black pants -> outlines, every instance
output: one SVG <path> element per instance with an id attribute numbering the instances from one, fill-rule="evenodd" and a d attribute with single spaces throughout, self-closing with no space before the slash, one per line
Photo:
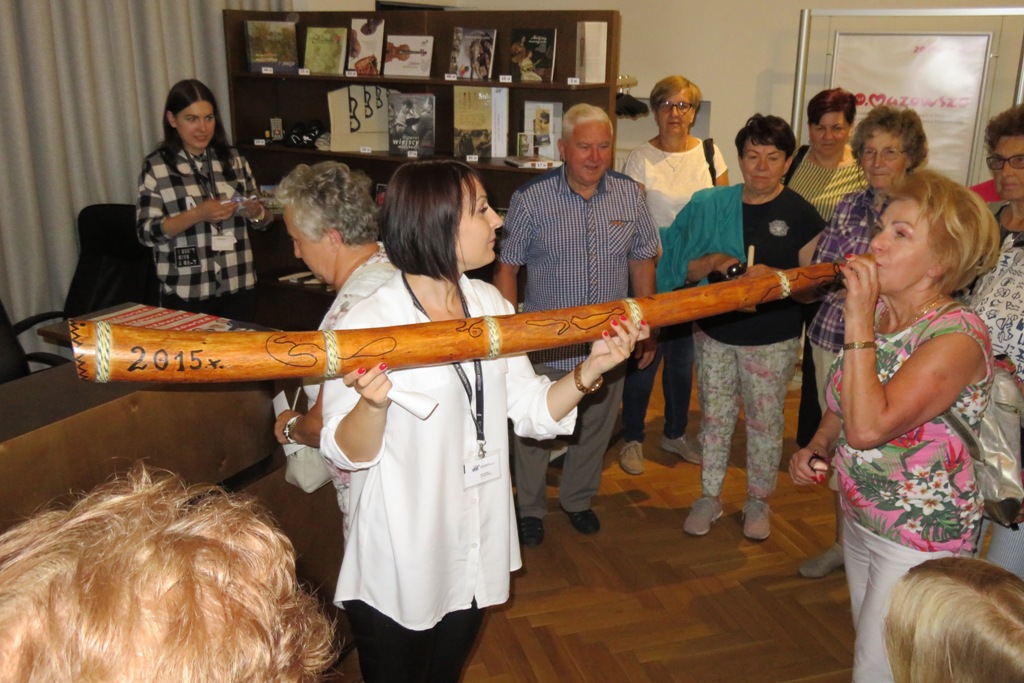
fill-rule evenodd
<path id="1" fill-rule="evenodd" d="M 484 611 L 474 604 L 469 609 L 448 613 L 432 628 L 421 631 L 407 629 L 379 611 L 361 601 L 343 601 L 343 605 L 354 637 L 359 657 L 360 669 L 365 683 L 456 683 L 460 680 L 464 666 L 470 655 L 482 622 Z"/>
<path id="2" fill-rule="evenodd" d="M 243 322 L 255 322 L 257 295 L 256 287 L 202 300 L 185 300 L 173 294 L 161 292 L 160 299 L 160 306 L 167 308 L 217 316 Z"/>

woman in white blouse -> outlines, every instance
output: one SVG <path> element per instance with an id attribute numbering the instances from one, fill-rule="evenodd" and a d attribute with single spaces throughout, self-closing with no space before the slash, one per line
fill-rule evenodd
<path id="1" fill-rule="evenodd" d="M 627 359 L 641 333 L 628 319 L 615 319 L 576 370 L 555 383 L 536 375 L 525 355 L 393 371 L 375 361 L 325 385 L 321 453 L 352 473 L 348 531 L 335 601 L 345 609 L 354 634 L 364 681 L 458 681 L 476 638 L 485 608 L 508 599 L 510 572 L 521 566 L 509 472 L 508 421 L 522 437 L 549 438 L 573 431 L 578 401 L 601 385 L 602 374 Z M 381 241 L 398 273 L 346 314 L 341 329 L 393 326 L 515 312 L 492 285 L 466 278 L 464 273 L 493 262 L 496 231 L 501 225 L 474 170 L 460 161 L 438 160 L 402 165 L 391 178 L 380 218 Z"/>
<path id="2" fill-rule="evenodd" d="M 682 76 L 665 77 L 654 85 L 649 100 L 658 128 L 658 134 L 632 151 L 626 161 L 624 172 L 644 186 L 649 210 L 658 228 L 668 228 L 696 191 L 710 187 L 728 185 L 728 170 L 723 155 L 711 139 L 702 140 L 689 134 L 701 104 L 702 95 L 698 86 Z M 658 353 L 648 367 L 642 368 L 634 361 L 629 364 L 624 388 L 622 420 L 624 444 L 620 452 L 620 467 L 630 475 L 643 473 L 644 421 L 658 366 L 664 355 L 665 365 L 662 379 L 665 402 L 665 422 L 660 447 L 690 463 L 701 464 L 700 450 L 695 441 L 686 436 L 691 393 L 694 350 L 691 323 L 663 327 L 659 333 Z"/>

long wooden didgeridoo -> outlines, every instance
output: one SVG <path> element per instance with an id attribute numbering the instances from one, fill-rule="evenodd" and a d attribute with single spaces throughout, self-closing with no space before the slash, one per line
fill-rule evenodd
<path id="1" fill-rule="evenodd" d="M 564 309 L 381 328 L 338 331 L 282 332 L 174 332 L 75 320 L 69 323 L 79 378 L 97 382 L 120 381 L 176 383 L 200 383 L 312 377 L 330 378 L 383 362 L 393 369 L 496 357 L 596 340 L 612 318 L 629 314 L 635 323 L 644 320 L 653 327 L 690 321 L 783 298 L 789 295 L 833 282 L 838 271 L 834 264 L 821 264 L 646 297 Z"/>

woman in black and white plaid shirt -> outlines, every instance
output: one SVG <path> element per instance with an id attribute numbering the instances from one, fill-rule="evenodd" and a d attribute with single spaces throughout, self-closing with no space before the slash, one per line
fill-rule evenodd
<path id="1" fill-rule="evenodd" d="M 252 320 L 255 314 L 256 280 L 247 228 L 249 223 L 257 226 L 268 225 L 273 216 L 258 202 L 257 186 L 247 162 L 228 142 L 213 93 L 198 80 L 184 80 L 171 87 L 164 109 L 164 141 L 146 158 L 139 180 L 137 231 L 140 242 L 153 248 L 157 274 L 161 282 L 161 306 L 210 314 L 241 320 Z"/>

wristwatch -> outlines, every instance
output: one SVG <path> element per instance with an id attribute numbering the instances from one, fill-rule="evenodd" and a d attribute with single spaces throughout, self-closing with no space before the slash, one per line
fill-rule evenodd
<path id="1" fill-rule="evenodd" d="M 283 435 L 288 443 L 294 445 L 299 445 L 299 442 L 294 439 L 291 434 L 293 428 L 300 415 L 295 415 L 286 422 L 283 428 Z"/>

